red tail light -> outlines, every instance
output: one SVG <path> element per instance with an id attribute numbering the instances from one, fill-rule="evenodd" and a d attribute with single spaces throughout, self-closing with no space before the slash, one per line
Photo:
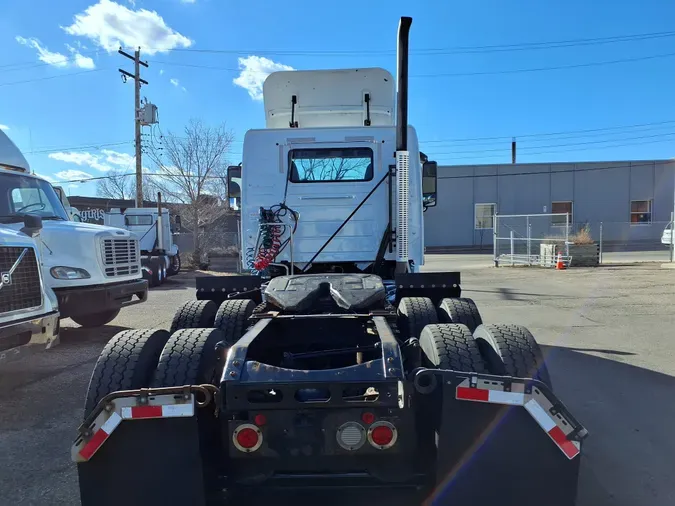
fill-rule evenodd
<path id="1" fill-rule="evenodd" d="M 252 452 L 258 450 L 262 444 L 263 440 L 263 436 L 261 431 L 257 426 L 250 424 L 243 424 L 236 428 L 233 434 L 233 445 L 239 450 L 243 452 Z"/>
<path id="2" fill-rule="evenodd" d="M 378 421 L 369 428 L 367 436 L 370 444 L 374 447 L 382 450 L 391 448 L 396 443 L 397 437 L 397 431 L 394 425 L 386 421 Z"/>

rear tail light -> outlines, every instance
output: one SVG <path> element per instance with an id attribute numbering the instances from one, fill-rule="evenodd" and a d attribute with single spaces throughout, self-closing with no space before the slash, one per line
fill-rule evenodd
<path id="1" fill-rule="evenodd" d="M 386 421 L 378 421 L 371 425 L 367 433 L 367 437 L 370 444 L 374 447 L 381 450 L 389 449 L 396 443 L 397 437 L 397 431 L 394 425 Z"/>
<path id="2" fill-rule="evenodd" d="M 344 450 L 354 451 L 359 449 L 366 443 L 366 430 L 362 425 L 356 422 L 347 422 L 338 428 L 336 435 L 337 442 Z"/>
<path id="3" fill-rule="evenodd" d="M 261 430 L 256 425 L 250 424 L 242 424 L 236 428 L 233 434 L 233 445 L 240 451 L 248 453 L 258 450 L 262 444 L 263 440 L 263 436 Z"/>

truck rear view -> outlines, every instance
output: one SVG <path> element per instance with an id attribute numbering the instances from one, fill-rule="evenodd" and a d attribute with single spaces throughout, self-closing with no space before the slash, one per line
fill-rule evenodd
<path id="1" fill-rule="evenodd" d="M 515 324 L 485 324 L 473 300 L 462 297 L 459 272 L 423 273 L 423 210 L 435 201 L 435 166 L 418 149 L 414 129 L 407 124 L 407 41 L 411 18 L 400 19 L 398 91 L 394 96 L 391 75 L 379 69 L 316 72 L 315 88 L 329 101 L 356 88 L 359 96 L 345 99 L 345 104 L 323 103 L 312 92 L 310 75 L 271 74 L 265 86 L 268 129 L 247 132 L 241 182 L 243 260 L 253 275 L 197 279 L 197 297 L 177 309 L 170 329 L 124 330 L 108 343 L 95 366 L 87 394 L 84 418 L 71 452 L 78 465 L 82 506 L 118 504 L 122 495 L 108 492 L 123 484 L 124 504 L 248 504 L 261 492 L 292 490 L 294 503 L 303 503 L 302 491 L 376 490 L 377 503 L 421 504 L 426 501 L 451 506 L 502 504 L 524 506 L 574 506 L 582 447 L 587 431 L 555 395 L 541 350 L 529 330 Z"/>

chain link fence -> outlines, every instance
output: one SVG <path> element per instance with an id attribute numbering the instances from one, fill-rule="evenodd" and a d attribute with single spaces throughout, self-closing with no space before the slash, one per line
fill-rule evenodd
<path id="1" fill-rule="evenodd" d="M 560 253 L 566 266 L 650 262 L 670 262 L 675 260 L 672 243 L 675 238 L 672 233 L 673 225 L 672 221 L 652 221 L 642 216 L 640 221 L 621 221 L 571 222 L 570 214 L 530 214 L 528 215 L 494 215 L 493 244 L 494 261 L 496 266 L 513 265 L 538 265 L 544 267 L 554 267 Z M 594 258 L 581 263 L 581 256 Z"/>

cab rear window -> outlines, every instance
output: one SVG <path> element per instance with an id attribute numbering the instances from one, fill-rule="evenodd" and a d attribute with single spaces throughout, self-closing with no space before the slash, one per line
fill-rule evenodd
<path id="1" fill-rule="evenodd" d="M 319 148 L 315 149 L 294 149 L 289 152 L 289 178 L 292 183 L 330 182 L 348 182 L 369 181 L 373 179 L 373 151 L 369 148 Z"/>

